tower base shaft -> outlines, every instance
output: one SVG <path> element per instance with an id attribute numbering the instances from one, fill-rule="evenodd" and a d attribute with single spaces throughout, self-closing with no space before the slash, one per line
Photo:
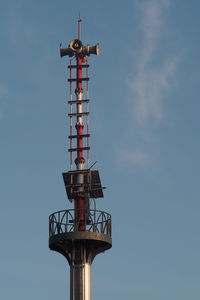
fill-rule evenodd
<path id="1" fill-rule="evenodd" d="M 91 300 L 91 264 L 87 262 L 80 262 L 79 264 L 75 264 L 70 266 L 70 300 Z"/>

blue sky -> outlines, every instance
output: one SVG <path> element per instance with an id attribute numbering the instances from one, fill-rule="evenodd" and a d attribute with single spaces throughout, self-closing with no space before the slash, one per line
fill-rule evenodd
<path id="1" fill-rule="evenodd" d="M 66 198 L 61 172 L 68 170 L 67 138 L 68 134 L 66 111 L 66 103 L 68 99 L 67 66 L 68 60 L 59 58 L 59 43 L 66 45 L 77 36 L 76 20 L 80 10 L 83 23 L 82 39 L 85 44 L 100 44 L 100 56 L 90 58 L 91 135 L 92 162 L 97 160 L 102 182 L 107 188 L 104 199 L 97 200 L 98 208 L 113 213 L 113 249 L 99 256 L 94 260 L 92 272 L 93 299 L 99 299 L 176 300 L 199 300 L 200 296 L 200 244 L 199 197 L 200 143 L 199 138 L 200 118 L 199 83 L 200 61 L 199 17 L 200 3 L 196 0 L 178 0 L 74 1 L 2 0 L 0 4 L 1 69 L 0 78 L 0 127 L 1 145 L 0 150 L 1 166 L 0 170 L 1 196 L 0 222 L 1 228 L 1 245 L 0 249 L 1 267 L 0 275 L 2 299 L 69 299 L 69 267 L 62 256 L 48 250 L 48 215 L 55 211 L 72 207 Z"/>

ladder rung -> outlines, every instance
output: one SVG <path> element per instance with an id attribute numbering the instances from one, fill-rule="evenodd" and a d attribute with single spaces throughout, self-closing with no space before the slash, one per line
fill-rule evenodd
<path id="1" fill-rule="evenodd" d="M 89 64 L 84 64 L 86 65 L 80 65 L 82 66 L 77 65 L 79 66 L 75 65 L 69 65 L 68 67 L 69 69 L 78 68 L 79 69 L 84 68 L 88 68 L 89 66 Z"/>
<path id="2" fill-rule="evenodd" d="M 79 116 L 77 117 L 81 116 L 80 117 L 83 115 L 89 116 L 88 115 L 91 113 L 87 112 L 83 112 L 81 113 L 69 113 L 68 116 L 70 117 Z"/>
<path id="3" fill-rule="evenodd" d="M 73 82 L 77 81 L 80 82 L 85 81 L 89 81 L 89 77 L 84 77 L 86 78 L 78 78 L 80 79 L 74 78 L 68 79 L 68 82 Z"/>
<path id="4" fill-rule="evenodd" d="M 73 104 L 82 103 L 86 103 L 90 102 L 90 99 L 85 99 L 83 100 L 72 100 L 68 101 L 69 104 Z"/>
<path id="5" fill-rule="evenodd" d="M 86 150 L 90 150 L 90 147 L 83 147 L 81 148 L 71 148 L 67 150 L 70 152 L 79 151 L 80 152 Z"/>
<path id="6" fill-rule="evenodd" d="M 78 138 L 89 138 L 90 136 L 90 134 L 84 134 L 80 135 L 72 135 L 68 136 L 69 139 Z"/>

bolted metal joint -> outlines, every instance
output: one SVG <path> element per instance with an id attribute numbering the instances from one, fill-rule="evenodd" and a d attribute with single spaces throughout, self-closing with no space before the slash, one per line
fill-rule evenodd
<path id="1" fill-rule="evenodd" d="M 78 158 L 76 158 L 74 162 L 75 162 L 76 165 L 83 164 L 85 163 L 85 159 L 82 157 Z"/>
<path id="2" fill-rule="evenodd" d="M 77 96 L 78 96 L 84 92 L 83 89 L 84 88 L 78 88 L 78 86 L 75 90 L 76 97 Z"/>
<path id="3" fill-rule="evenodd" d="M 83 130 L 84 129 L 84 125 L 78 122 L 77 122 L 75 126 L 77 130 L 80 129 L 78 130 Z"/>

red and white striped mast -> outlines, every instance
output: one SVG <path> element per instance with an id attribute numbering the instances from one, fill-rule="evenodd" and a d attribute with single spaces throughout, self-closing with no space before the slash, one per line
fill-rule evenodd
<path id="1" fill-rule="evenodd" d="M 90 199 L 96 200 L 103 197 L 103 191 L 98 170 L 93 170 L 89 165 L 89 138 L 88 119 L 89 115 L 88 106 L 90 99 L 88 99 L 88 70 L 89 66 L 88 61 L 88 57 L 92 54 L 99 55 L 99 45 L 92 46 L 88 45 L 84 46 L 81 41 L 81 21 L 79 17 L 78 24 L 78 38 L 71 41 L 68 48 L 60 47 L 60 53 L 61 57 L 66 56 L 70 57 L 69 71 L 70 75 L 68 80 L 70 85 L 70 100 L 68 101 L 70 109 L 68 115 L 70 119 L 69 141 L 70 165 L 70 171 L 63 173 L 64 182 L 68 198 L 70 202 L 74 202 L 74 209 L 59 211 L 50 215 L 49 220 L 49 248 L 64 255 L 68 261 L 70 266 L 70 300 L 91 300 L 91 265 L 93 260 L 96 255 L 112 247 L 111 228 L 111 215 L 105 212 L 90 208 Z M 73 88 L 75 88 L 75 100 L 73 96 Z"/>
<path id="2" fill-rule="evenodd" d="M 76 55 L 76 87 L 75 91 L 77 103 L 76 107 L 77 109 L 76 124 L 77 138 L 76 136 L 77 142 L 77 148 L 76 150 L 77 156 L 75 160 L 76 168 L 78 170 L 82 170 L 84 169 L 85 161 L 83 153 L 84 153 L 84 150 L 89 151 L 89 147 L 83 147 L 83 139 L 85 138 L 89 138 L 89 134 L 84 135 L 83 130 L 84 132 L 83 115 L 84 117 L 83 106 L 83 86 L 82 82 L 83 82 L 82 72 L 83 64 L 85 57 L 81 55 L 77 54 L 79 55 Z M 85 215 L 84 210 L 85 212 L 86 198 L 84 197 L 78 196 L 75 202 L 75 209 L 77 213 L 77 219 L 79 223 L 79 230 L 85 230 Z M 84 184 L 84 180 L 83 176 L 85 176 L 81 173 L 79 173 L 78 176 L 77 180 L 78 184 Z M 81 36 L 81 21 L 79 18 L 78 23 L 78 39 L 80 42 Z M 85 64 L 84 66 L 87 68 L 90 66 Z M 89 78 L 84 78 L 85 80 L 89 80 Z M 87 111 L 86 114 L 88 113 Z"/>

